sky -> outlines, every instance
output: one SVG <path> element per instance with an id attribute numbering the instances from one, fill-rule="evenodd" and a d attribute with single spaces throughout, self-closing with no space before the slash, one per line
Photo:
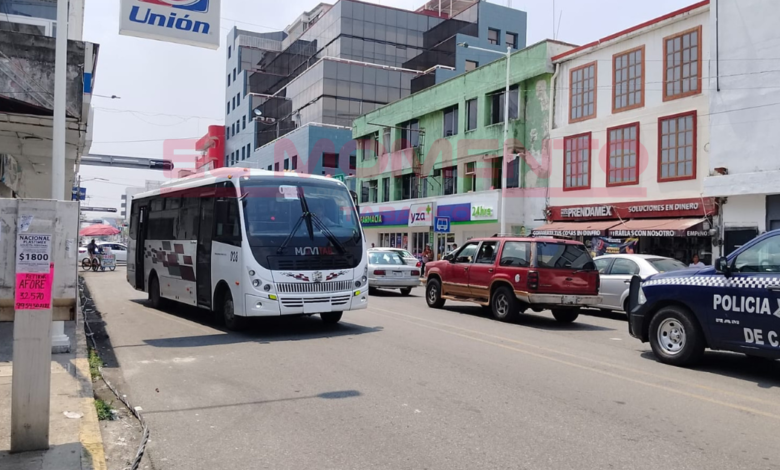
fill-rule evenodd
<path id="1" fill-rule="evenodd" d="M 162 159 L 165 139 L 197 139 L 206 134 L 208 125 L 223 125 L 225 93 L 225 38 L 232 27 L 262 32 L 281 30 L 303 12 L 319 4 L 321 0 L 222 0 L 221 23 L 222 45 L 215 50 L 118 35 L 119 1 L 86 0 L 84 40 L 100 44 L 96 81 L 92 102 L 94 110 L 92 153 Z M 655 0 L 651 2 L 611 0 L 491 0 L 491 3 L 506 5 L 528 12 L 528 45 L 557 35 L 556 39 L 573 44 L 584 44 L 694 3 L 696 0 Z M 80 170 L 90 206 L 119 208 L 126 186 L 144 186 L 145 180 L 164 180 L 168 177 L 163 172 L 83 166 Z M 413 10 L 423 5 L 423 0 L 366 0 L 371 3 Z"/>

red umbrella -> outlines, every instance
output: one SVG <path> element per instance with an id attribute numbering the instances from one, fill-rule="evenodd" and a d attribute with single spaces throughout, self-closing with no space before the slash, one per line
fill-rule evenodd
<path id="1" fill-rule="evenodd" d="M 109 225 L 103 224 L 95 224 L 82 229 L 79 233 L 80 236 L 102 236 L 115 235 L 120 233 L 121 231 Z"/>

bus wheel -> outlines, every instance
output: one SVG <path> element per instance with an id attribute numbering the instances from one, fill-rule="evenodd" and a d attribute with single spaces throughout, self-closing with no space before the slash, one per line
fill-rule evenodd
<path id="1" fill-rule="evenodd" d="M 149 300 L 151 304 L 152 308 L 159 309 L 163 306 L 163 299 L 161 296 L 158 278 L 155 274 L 149 281 Z"/>
<path id="2" fill-rule="evenodd" d="M 322 320 L 324 324 L 329 325 L 337 324 L 342 318 L 343 312 L 327 312 L 320 314 Z"/>
<path id="3" fill-rule="evenodd" d="M 649 336 L 651 348 L 660 362 L 677 366 L 689 366 L 694 364 L 702 357 L 705 347 L 704 336 L 696 320 L 687 310 L 674 306 L 663 307 L 652 319 L 649 328 Z"/>
<path id="4" fill-rule="evenodd" d="M 229 291 L 224 294 L 222 309 L 222 314 L 226 328 L 232 331 L 238 331 L 244 328 L 245 324 L 244 318 L 235 315 L 234 308 L 234 304 L 231 293 Z"/>

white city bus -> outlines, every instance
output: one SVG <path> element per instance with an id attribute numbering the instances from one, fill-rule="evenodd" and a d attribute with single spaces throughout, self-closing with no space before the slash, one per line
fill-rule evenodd
<path id="1" fill-rule="evenodd" d="M 366 308 L 368 299 L 366 246 L 353 196 L 343 183 L 330 178 L 293 173 L 279 173 L 241 168 L 226 168 L 210 172 L 205 176 L 192 176 L 169 183 L 160 189 L 136 195 L 131 206 L 130 238 L 127 257 L 127 281 L 137 289 L 148 292 L 151 304 L 156 308 L 166 301 L 176 301 L 210 310 L 231 329 L 240 329 L 247 317 L 319 314 L 326 324 L 338 323 L 344 311 Z"/>

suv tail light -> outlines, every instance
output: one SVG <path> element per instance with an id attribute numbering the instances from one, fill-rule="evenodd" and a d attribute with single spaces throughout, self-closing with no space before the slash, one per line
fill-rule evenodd
<path id="1" fill-rule="evenodd" d="M 600 275 L 598 271 L 596 271 L 596 292 L 598 293 L 600 290 Z"/>
<path id="2" fill-rule="evenodd" d="M 386 271 L 384 270 L 374 270 L 373 274 L 374 273 L 376 275 L 386 275 Z"/>
<path id="3" fill-rule="evenodd" d="M 421 267 L 422 265 L 420 261 L 419 260 L 416 264 L 416 267 Z"/>
<path id="4" fill-rule="evenodd" d="M 538 289 L 539 283 L 539 276 L 538 272 L 532 271 L 528 273 L 527 284 L 527 286 L 529 290 L 534 290 Z"/>

